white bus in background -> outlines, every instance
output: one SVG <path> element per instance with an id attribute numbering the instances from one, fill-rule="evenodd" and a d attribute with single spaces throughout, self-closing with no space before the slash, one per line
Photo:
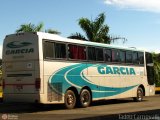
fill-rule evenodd
<path id="1" fill-rule="evenodd" d="M 155 94 L 155 89 L 153 71 L 153 65 L 151 53 L 131 48 L 118 47 L 110 45 L 99 43 L 77 40 L 70 39 L 61 37 L 57 35 L 47 33 L 37 32 L 35 33 L 24 33 L 9 35 L 7 35 L 4 41 L 3 48 L 3 96 L 4 102 L 24 102 L 50 104 L 55 104 L 64 103 L 66 107 L 70 109 L 75 107 L 78 103 L 82 107 L 88 107 L 92 101 L 106 99 L 113 99 L 133 97 L 134 101 L 142 101 L 144 96 L 150 96 Z"/>

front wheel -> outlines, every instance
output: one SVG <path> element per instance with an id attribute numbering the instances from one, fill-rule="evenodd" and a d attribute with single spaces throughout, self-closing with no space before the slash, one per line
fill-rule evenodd
<path id="1" fill-rule="evenodd" d="M 135 102 L 141 102 L 143 99 L 144 92 L 142 88 L 140 86 L 137 90 L 137 96 L 133 98 Z"/>
<path id="2" fill-rule="evenodd" d="M 89 106 L 91 102 L 91 96 L 90 92 L 86 89 L 83 89 L 80 94 L 80 106 L 84 108 Z"/>
<path id="3" fill-rule="evenodd" d="M 65 100 L 65 107 L 69 109 L 73 109 L 75 107 L 76 103 L 76 97 L 75 93 L 71 90 L 67 90 L 67 92 L 66 92 L 64 100 Z"/>

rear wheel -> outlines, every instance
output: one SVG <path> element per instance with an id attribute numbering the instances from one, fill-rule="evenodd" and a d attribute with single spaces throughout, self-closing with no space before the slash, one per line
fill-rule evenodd
<path id="1" fill-rule="evenodd" d="M 91 96 L 90 91 L 86 90 L 88 89 L 83 89 L 80 94 L 80 106 L 84 108 L 89 106 L 91 102 Z"/>
<path id="2" fill-rule="evenodd" d="M 140 86 L 137 90 L 137 96 L 133 98 L 135 100 L 133 101 L 140 102 L 144 99 L 143 98 L 144 92 L 142 88 Z"/>
<path id="3" fill-rule="evenodd" d="M 75 107 L 76 103 L 76 98 L 75 93 L 71 90 L 67 90 L 67 92 L 66 92 L 64 100 L 65 100 L 65 107 L 69 109 L 73 109 Z"/>

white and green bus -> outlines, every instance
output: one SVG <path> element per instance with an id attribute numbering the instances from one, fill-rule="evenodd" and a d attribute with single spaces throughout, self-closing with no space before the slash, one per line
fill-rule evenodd
<path id="1" fill-rule="evenodd" d="M 7 35 L 4 41 L 3 48 L 3 96 L 4 102 L 24 102 L 50 104 L 56 104 L 63 103 L 66 107 L 70 109 L 75 107 L 76 105 L 80 105 L 82 107 L 88 107 L 92 101 L 101 100 L 124 98 L 132 97 L 136 101 L 142 101 L 144 96 L 150 96 L 155 94 L 155 89 L 153 71 L 153 66 L 152 57 L 150 53 L 142 50 L 138 50 L 134 48 L 127 48 L 104 44 L 79 40 L 65 38 L 57 35 L 46 33 L 38 32 L 33 33 L 24 33 L 9 35 Z"/>

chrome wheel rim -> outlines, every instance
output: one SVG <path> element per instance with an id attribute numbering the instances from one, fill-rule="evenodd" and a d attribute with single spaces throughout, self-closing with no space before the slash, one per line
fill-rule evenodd
<path id="1" fill-rule="evenodd" d="M 89 94 L 86 92 L 84 92 L 82 96 L 81 100 L 84 105 L 88 104 L 90 99 L 89 98 Z"/>
<path id="2" fill-rule="evenodd" d="M 143 94 L 141 90 L 138 90 L 137 94 L 138 100 L 140 100 L 141 101 L 143 97 Z"/>
<path id="3" fill-rule="evenodd" d="M 68 94 L 67 99 L 67 104 L 69 105 L 73 105 L 74 103 L 74 96 L 72 94 Z"/>

